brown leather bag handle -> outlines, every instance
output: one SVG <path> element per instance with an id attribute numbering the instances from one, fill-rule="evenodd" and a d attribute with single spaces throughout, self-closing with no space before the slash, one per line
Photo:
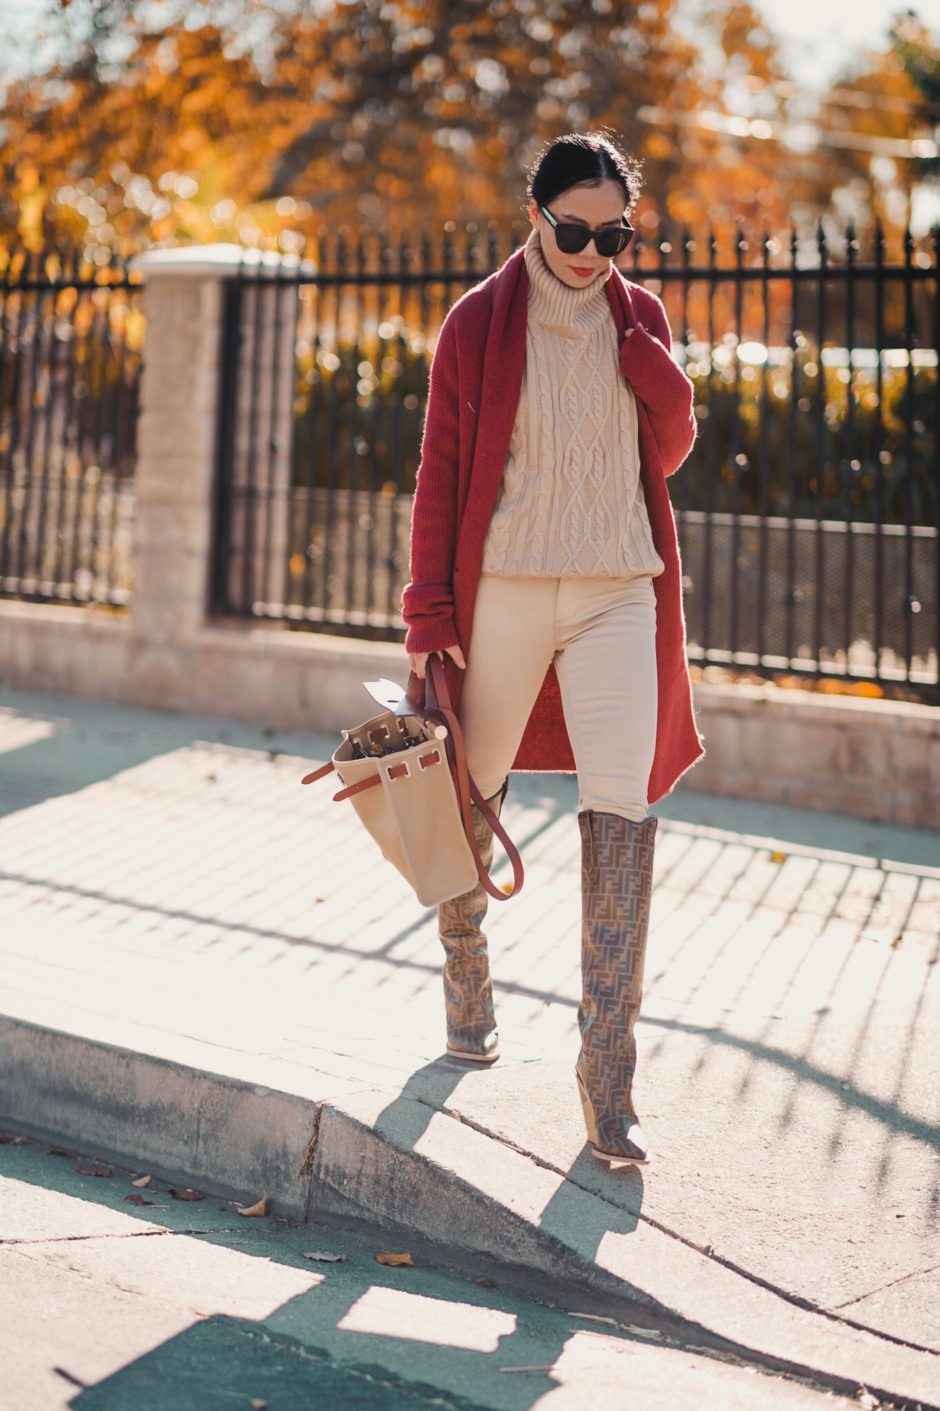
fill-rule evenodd
<path id="1" fill-rule="evenodd" d="M 506 900 L 520 891 L 524 882 L 524 870 L 520 855 L 497 815 L 489 807 L 469 773 L 462 730 L 452 704 L 443 664 L 437 656 L 428 656 L 424 681 L 411 672 L 405 694 L 415 714 L 424 719 L 440 721 L 448 728 L 455 787 L 464 831 L 476 864 L 479 881 L 489 895 L 498 900 Z M 513 872 L 513 887 L 511 892 L 506 892 L 492 881 L 482 861 L 476 844 L 471 803 L 475 804 L 499 840 L 511 864 Z M 418 698 L 422 693 L 424 698 L 423 706 Z"/>
<path id="2" fill-rule="evenodd" d="M 335 769 L 335 765 L 331 761 L 302 777 L 301 783 L 307 785 L 317 781 L 327 775 Z"/>

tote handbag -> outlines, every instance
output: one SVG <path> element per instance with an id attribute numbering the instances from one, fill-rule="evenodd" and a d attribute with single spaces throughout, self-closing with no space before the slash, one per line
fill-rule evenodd
<path id="1" fill-rule="evenodd" d="M 412 673 L 405 693 L 390 683 L 365 683 L 368 690 L 387 703 L 383 712 L 341 732 L 343 738 L 328 763 L 304 776 L 302 782 L 309 785 L 335 771 L 343 786 L 334 796 L 334 802 L 349 801 L 386 858 L 405 877 L 424 906 L 433 906 L 469 891 L 479 881 L 490 895 L 500 901 L 520 891 L 525 877 L 520 857 L 498 817 L 488 806 L 468 772 L 462 732 L 450 700 L 443 665 L 437 657 L 430 656 L 424 681 Z M 475 840 L 471 803 L 475 804 L 503 846 L 514 870 L 511 893 L 493 882 L 481 860 Z"/>

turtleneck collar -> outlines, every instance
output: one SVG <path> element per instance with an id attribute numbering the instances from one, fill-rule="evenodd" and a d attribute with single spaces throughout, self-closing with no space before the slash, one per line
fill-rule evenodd
<path id="1" fill-rule="evenodd" d="M 528 315 L 530 319 L 558 333 L 572 337 L 584 336 L 611 314 L 605 288 L 613 266 L 608 264 L 589 284 L 579 288 L 569 286 L 552 273 L 544 258 L 537 230 L 533 229 L 526 243 L 524 256 L 529 281 L 528 298 Z"/>

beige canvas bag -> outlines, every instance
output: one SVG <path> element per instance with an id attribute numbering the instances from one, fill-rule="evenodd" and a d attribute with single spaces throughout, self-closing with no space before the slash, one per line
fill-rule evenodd
<path id="1" fill-rule="evenodd" d="M 303 784 L 313 783 L 335 770 L 344 787 L 334 795 L 334 802 L 349 800 L 386 859 L 405 877 L 424 906 L 433 906 L 469 891 L 479 880 L 490 895 L 501 901 L 521 890 L 524 878 L 521 858 L 496 814 L 489 808 L 469 775 L 460 725 L 450 703 L 443 668 L 437 658 L 430 657 L 424 682 L 412 674 L 406 693 L 386 682 L 366 684 L 372 694 L 389 699 L 387 708 L 358 725 L 342 730 L 342 740 L 329 762 L 303 777 Z M 477 805 L 503 846 L 514 870 L 511 893 L 493 883 L 482 863 L 475 843 L 471 801 Z"/>

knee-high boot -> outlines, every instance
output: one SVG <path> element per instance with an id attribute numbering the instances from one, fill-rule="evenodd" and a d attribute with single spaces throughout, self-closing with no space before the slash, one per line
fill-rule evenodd
<path id="1" fill-rule="evenodd" d="M 495 1018 L 486 938 L 482 930 L 488 907 L 486 890 L 479 883 L 467 892 L 438 906 L 439 935 L 445 950 L 444 984 L 448 1055 L 482 1063 L 492 1063 L 498 1056 L 498 1037 Z M 494 833 L 480 812 L 473 804 L 474 831 L 477 847 L 486 870 L 491 870 L 494 852 Z M 506 791 L 505 783 L 499 793 L 487 801 L 491 810 L 499 816 Z"/>
<path id="2" fill-rule="evenodd" d="M 578 1015 L 582 1043 L 576 1071 L 588 1137 L 599 1159 L 644 1162 L 648 1159 L 646 1142 L 636 1116 L 632 1092 L 636 1061 L 635 1025 L 640 1009 L 650 911 L 656 817 L 637 823 L 612 814 L 589 810 L 578 815 L 582 841 L 582 999 Z"/>

